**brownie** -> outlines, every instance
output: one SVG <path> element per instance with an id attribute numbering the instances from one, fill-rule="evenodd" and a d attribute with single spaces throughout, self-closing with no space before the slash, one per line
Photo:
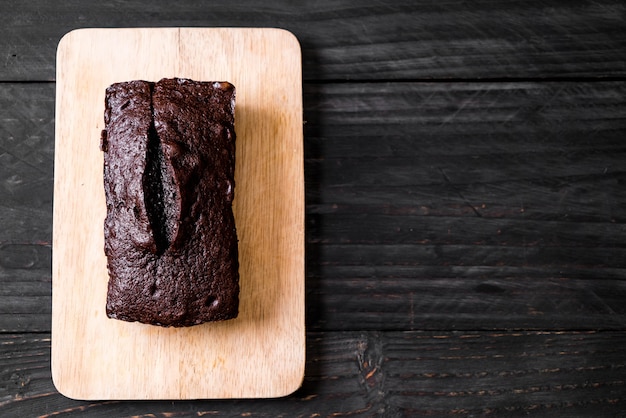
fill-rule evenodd
<path id="1" fill-rule="evenodd" d="M 106 311 L 110 318 L 156 325 L 182 327 L 237 317 L 239 297 L 238 244 L 232 205 L 234 193 L 235 145 L 234 117 L 235 87 L 228 82 L 202 82 L 173 78 L 156 82 L 136 81 L 116 83 L 106 89 L 105 104 L 105 128 L 102 133 L 101 148 L 104 153 L 104 184 L 107 212 L 104 224 L 105 251 L 109 276 Z"/>

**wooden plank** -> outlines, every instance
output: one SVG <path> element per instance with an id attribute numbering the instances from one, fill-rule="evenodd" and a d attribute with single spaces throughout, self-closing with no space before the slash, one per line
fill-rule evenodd
<path id="1" fill-rule="evenodd" d="M 380 85 L 361 84 L 309 86 L 305 98 L 312 106 L 307 107 L 306 144 L 308 194 L 307 203 L 309 212 L 367 213 L 368 208 L 386 213 L 449 216 L 515 217 L 526 219 L 616 222 L 622 217 L 626 194 L 621 186 L 625 176 L 622 166 L 624 150 L 621 140 L 626 129 L 624 117 L 626 82 L 610 83 L 396 83 Z"/>
<path id="2" fill-rule="evenodd" d="M 520 2 L 484 0 L 469 3 L 403 0 L 369 1 L 356 3 L 327 0 L 303 4 L 284 0 L 261 5 L 251 0 L 241 2 L 216 1 L 205 4 L 190 0 L 179 1 L 174 8 L 169 2 L 138 0 L 127 2 L 107 1 L 87 2 L 74 0 L 55 3 L 43 0 L 28 0 L 13 8 L 8 2 L 0 8 L 0 58 L 0 80 L 53 80 L 56 44 L 66 32 L 80 27 L 205 26 L 282 27 L 295 33 L 303 47 L 304 76 L 307 80 L 350 79 L 381 79 L 579 77 L 625 76 L 626 72 L 626 6 L 619 0 L 532 1 Z"/>
<path id="3" fill-rule="evenodd" d="M 324 278 L 311 278 L 307 290 L 307 314 L 311 329 L 419 330 L 448 329 L 486 330 L 499 329 L 624 329 L 626 318 L 623 301 L 626 296 L 626 283 L 622 280 L 595 279 L 591 281 L 561 277 L 557 272 L 551 278 L 535 278 L 531 273 L 538 270 L 519 269 L 525 274 L 518 278 L 503 277 L 502 269 L 495 269 L 495 278 L 464 278 L 458 277 L 430 278 L 433 268 L 404 268 L 374 267 L 368 268 L 339 266 L 319 269 Z M 474 271 L 485 272 L 481 267 L 462 267 L 456 271 Z M 336 270 L 343 273 L 340 278 L 333 277 Z M 410 277 L 398 278 L 403 270 Z"/>
<path id="4" fill-rule="evenodd" d="M 203 399 L 280 397 L 295 391 L 301 383 L 304 364 L 304 202 L 301 62 L 299 45 L 291 33 L 279 29 L 184 28 L 154 29 L 89 29 L 72 32 L 64 38 L 58 53 L 56 109 L 55 186 L 52 295 L 53 377 L 59 391 L 75 399 Z M 99 136 L 104 124 L 102 107 L 106 88 L 114 82 L 139 79 L 156 81 L 168 75 L 206 81 L 231 81 L 236 87 L 235 129 L 237 133 L 235 181 L 233 208 L 239 245 L 239 313 L 236 319 L 181 328 L 168 328 L 111 320 L 105 312 L 108 276 L 102 223 L 106 212 Z"/>
<path id="5" fill-rule="evenodd" d="M 396 83 L 380 85 L 361 84 L 308 86 L 306 97 L 306 149 L 307 208 L 310 213 L 377 213 L 434 216 L 472 216 L 567 221 L 614 222 L 622 220 L 626 194 L 621 186 L 625 176 L 622 166 L 624 151 L 622 140 L 626 126 L 624 116 L 626 82 L 611 83 Z"/>
<path id="6" fill-rule="evenodd" d="M 310 214 L 308 218 L 309 242 L 325 244 L 357 244 L 384 245 L 395 244 L 448 245 L 480 245 L 504 247 L 543 247 L 571 249 L 586 248 L 599 249 L 624 246 L 625 226 L 619 223 L 577 222 L 574 229 L 571 221 L 549 221 L 513 218 L 490 218 L 474 216 L 459 217 L 452 219 L 443 216 L 437 217 L 397 214 L 362 214 L 330 213 L 328 214 Z M 623 260 L 613 260 L 614 266 L 619 267 Z"/>
<path id="7" fill-rule="evenodd" d="M 401 186 L 385 185 L 362 186 L 358 184 L 325 184 L 316 189 L 308 189 L 308 212 L 314 214 L 337 213 L 361 215 L 372 213 L 423 216 L 466 217 L 477 217 L 491 219 L 507 218 L 534 221 L 581 223 L 600 223 L 615 224 L 623 222 L 622 203 L 626 200 L 622 185 L 626 177 L 621 170 L 605 174 L 592 173 L 575 177 L 553 177 L 465 184 L 461 183 L 447 183 L 444 177 L 440 183 Z M 312 184 L 312 177 L 323 177 L 327 183 L 334 182 L 333 173 L 323 174 L 313 168 L 308 173 L 308 184 Z M 435 167 L 431 173 L 437 172 Z"/>
<path id="8" fill-rule="evenodd" d="M 274 417 L 278 411 L 287 416 L 372 415 L 395 416 L 435 416 L 464 415 L 525 416 L 530 413 L 546 416 L 618 416 L 624 409 L 624 394 L 626 390 L 626 364 L 622 348 L 626 342 L 626 333 L 622 332 L 446 332 L 352 332 L 308 333 L 306 370 L 304 383 L 300 390 L 277 403 L 273 400 L 206 401 L 148 401 L 137 403 L 106 401 L 83 402 L 66 399 L 55 390 L 50 377 L 50 334 L 0 335 L 0 412 L 7 417 L 28 415 L 46 417 L 59 415 L 89 417 L 116 416 L 163 416 L 233 416 Z"/>

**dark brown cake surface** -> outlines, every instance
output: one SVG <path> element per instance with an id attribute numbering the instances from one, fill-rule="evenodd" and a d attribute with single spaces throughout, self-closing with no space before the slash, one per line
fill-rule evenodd
<path id="1" fill-rule="evenodd" d="M 235 88 L 228 82 L 200 82 L 184 79 L 163 79 L 158 82 L 134 81 L 113 84 L 106 90 L 105 107 L 105 129 L 102 134 L 101 147 L 104 152 L 104 182 L 107 210 L 104 226 L 105 248 L 109 278 L 106 311 L 110 318 L 164 326 L 188 326 L 211 321 L 230 319 L 237 316 L 239 287 L 237 236 L 232 208 L 234 188 L 235 147 L 234 110 Z"/>

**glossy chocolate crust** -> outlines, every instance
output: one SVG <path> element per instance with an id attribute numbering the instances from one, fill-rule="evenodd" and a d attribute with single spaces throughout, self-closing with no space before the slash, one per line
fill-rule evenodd
<path id="1" fill-rule="evenodd" d="M 228 82 L 197 82 L 185 79 L 163 79 L 158 82 L 134 81 L 112 84 L 105 92 L 105 129 L 102 133 L 101 148 L 104 153 L 104 183 L 107 211 L 104 227 L 105 251 L 109 276 L 106 311 L 110 318 L 163 326 L 190 326 L 206 322 L 230 319 L 237 316 L 239 287 L 237 238 L 233 213 L 235 153 L 234 110 L 235 88 Z"/>

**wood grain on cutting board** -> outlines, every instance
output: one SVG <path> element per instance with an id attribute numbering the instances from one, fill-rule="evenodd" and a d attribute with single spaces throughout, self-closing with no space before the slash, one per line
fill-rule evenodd
<path id="1" fill-rule="evenodd" d="M 294 391 L 302 382 L 304 367 L 304 203 L 301 64 L 299 42 L 289 33 L 280 29 L 242 28 L 139 28 L 135 29 L 82 29 L 68 33 L 60 42 L 57 54 L 56 121 L 53 251 L 52 368 L 54 382 L 61 394 L 78 399 L 179 399 L 279 397 Z M 139 79 L 155 81 L 165 77 L 183 77 L 201 81 L 231 81 L 237 88 L 236 123 L 237 143 L 234 211 L 239 238 L 241 295 L 238 319 L 180 329 L 159 327 L 107 319 L 105 312 L 107 275 L 103 244 L 103 222 L 106 212 L 102 177 L 103 159 L 98 143 L 103 125 L 104 95 L 106 87 L 115 82 Z"/>

